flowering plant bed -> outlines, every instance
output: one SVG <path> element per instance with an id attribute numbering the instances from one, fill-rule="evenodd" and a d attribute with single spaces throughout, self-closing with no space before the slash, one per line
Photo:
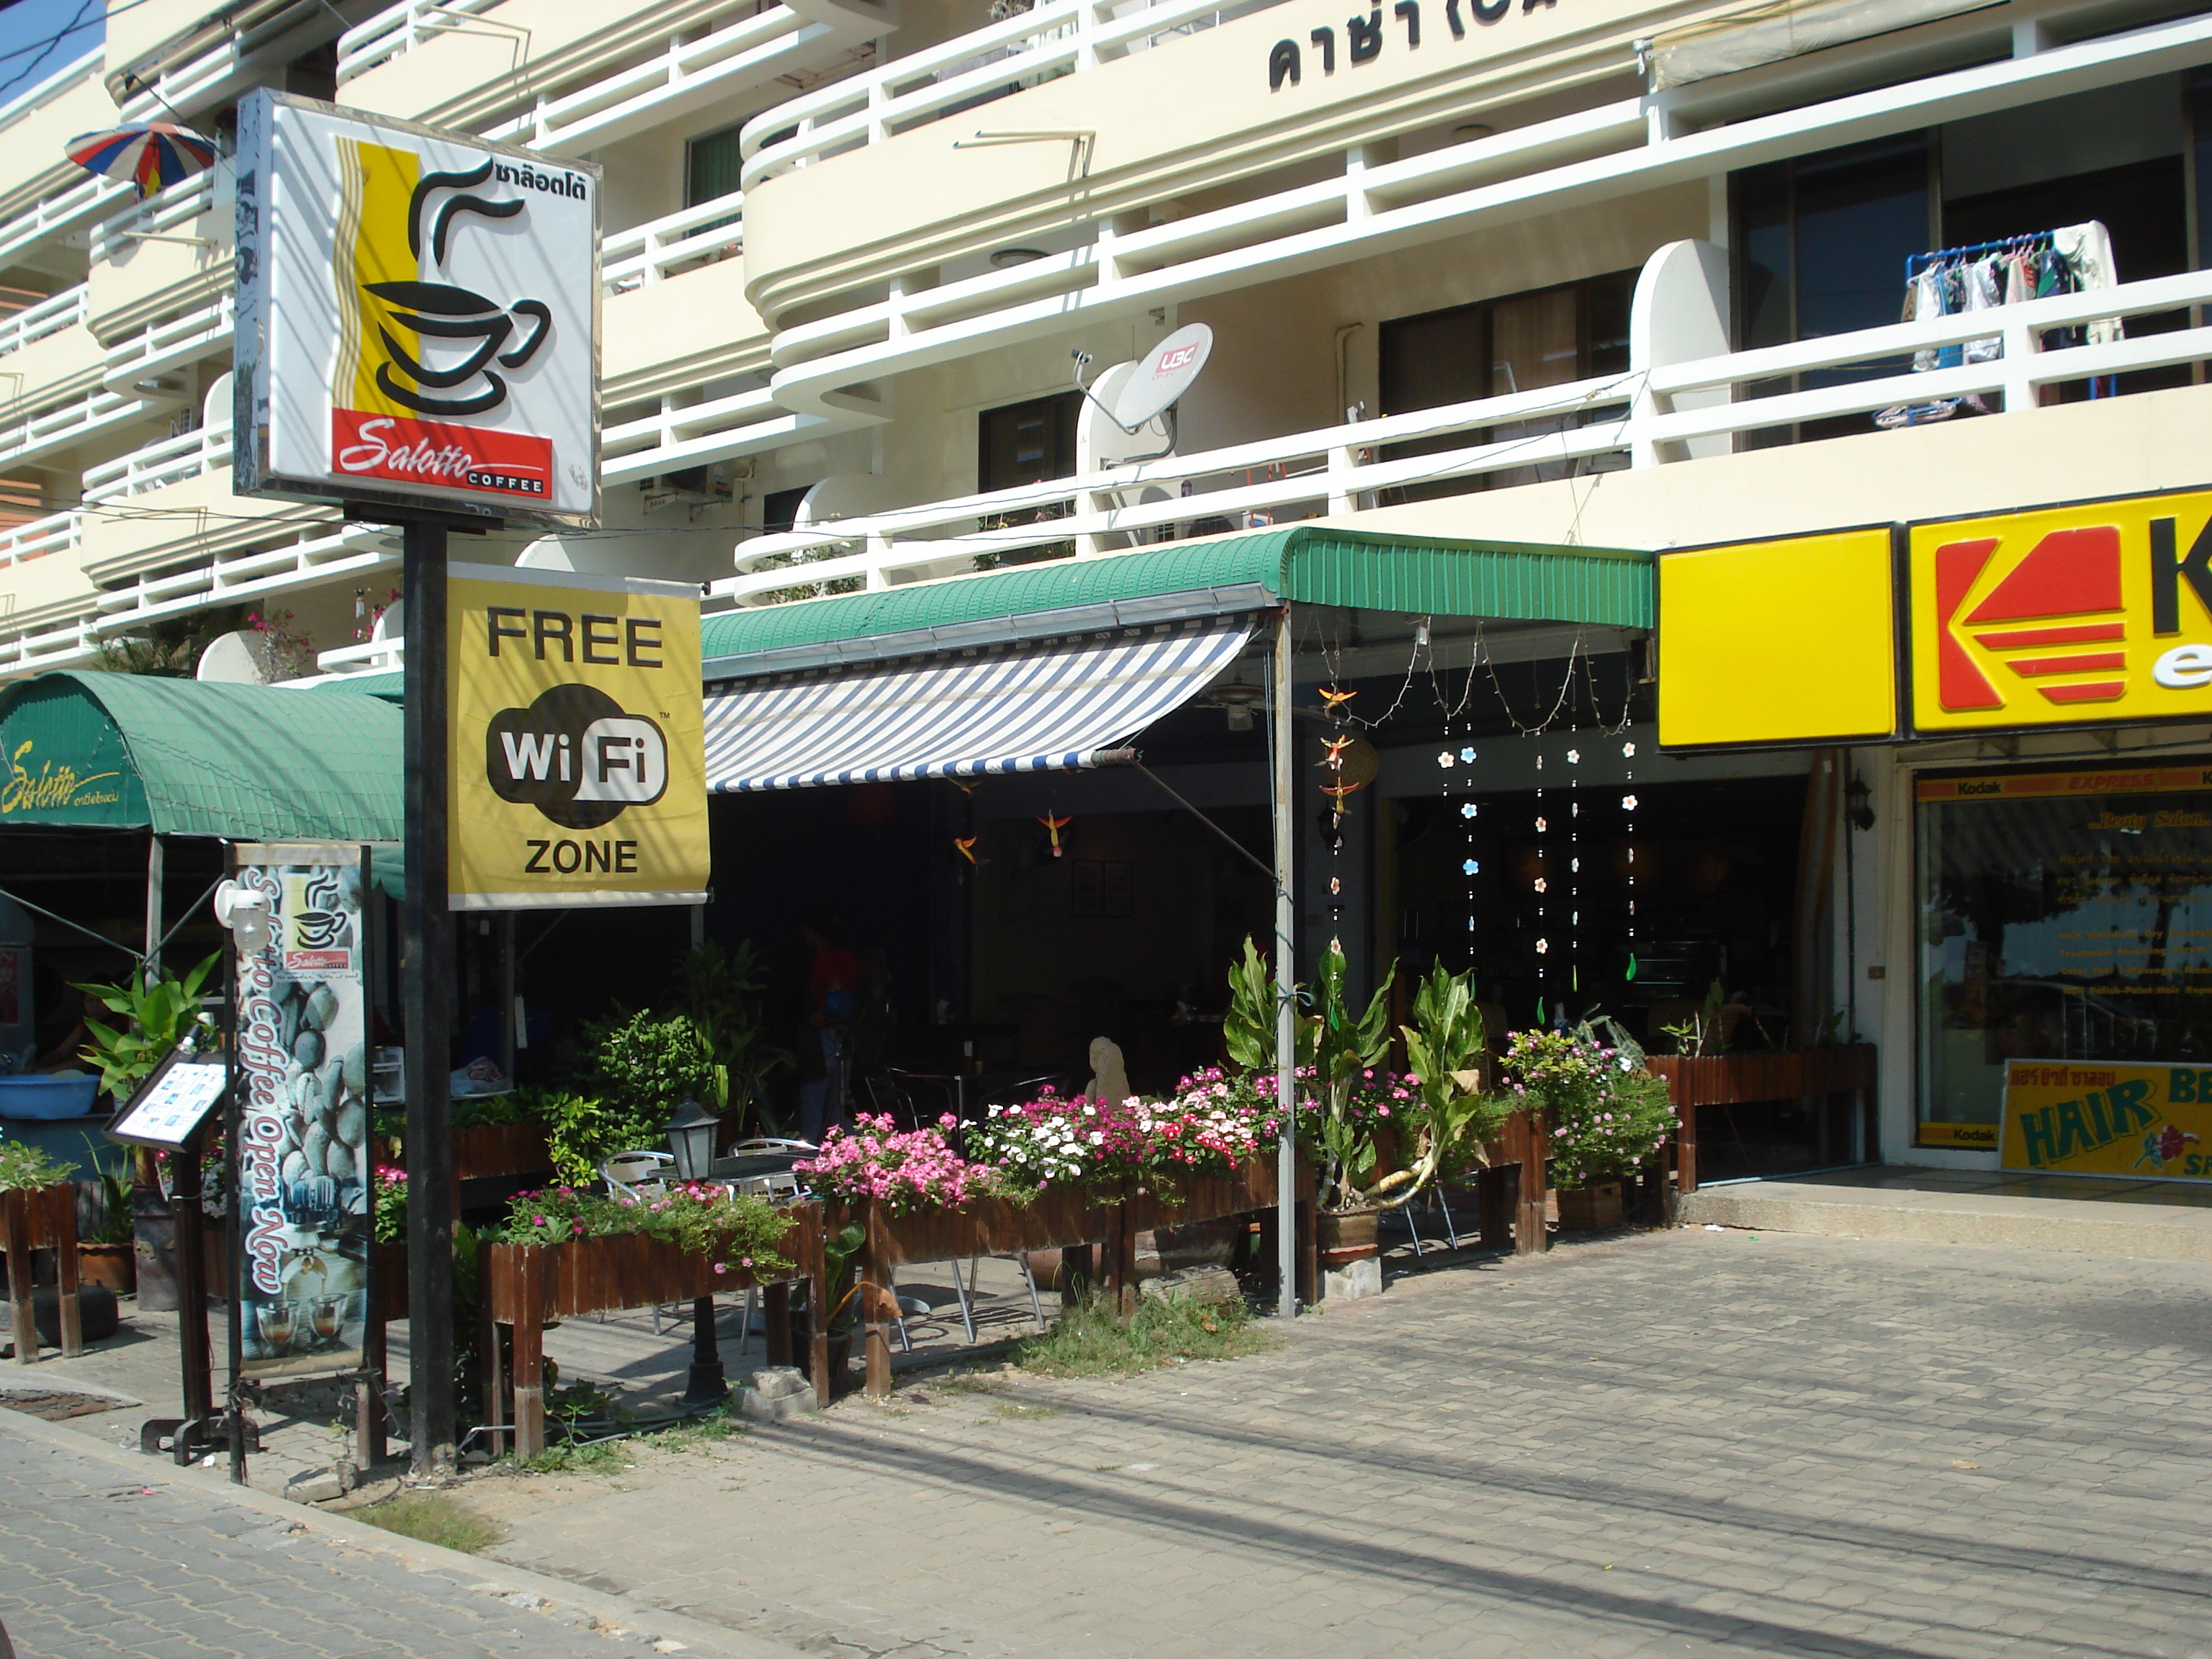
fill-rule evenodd
<path id="1" fill-rule="evenodd" d="M 520 1194 L 512 1200 L 505 1219 L 488 1229 L 485 1236 L 495 1244 L 550 1244 L 591 1239 L 638 1237 L 672 1247 L 712 1276 L 739 1275 L 763 1280 L 787 1273 L 791 1264 L 778 1250 L 789 1229 L 787 1213 L 757 1196 L 735 1194 L 723 1186 L 682 1183 L 647 1196 L 598 1193 L 564 1187 Z"/>
<path id="2" fill-rule="evenodd" d="M 894 1215 L 940 1208 L 957 1208 L 978 1199 L 1003 1195 L 1006 1188 L 995 1167 L 963 1158 L 945 1138 L 958 1122 L 948 1113 L 932 1127 L 901 1132 L 890 1115 L 859 1115 L 850 1132 L 835 1125 L 828 1130 L 816 1158 L 793 1165 L 817 1196 L 849 1204 L 865 1200 Z"/>
<path id="3" fill-rule="evenodd" d="M 1638 1056 L 1603 1044 L 1584 1026 L 1571 1033 L 1531 1030 L 1513 1033 L 1500 1067 L 1513 1097 L 1543 1110 L 1549 1132 L 1547 1159 L 1553 1183 L 1565 1192 L 1634 1171 L 1657 1156 L 1678 1123 L 1665 1084 L 1643 1069 Z"/>

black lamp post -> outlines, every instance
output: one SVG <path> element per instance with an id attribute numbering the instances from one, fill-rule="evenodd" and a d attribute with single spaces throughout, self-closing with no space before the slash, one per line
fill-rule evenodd
<path id="1" fill-rule="evenodd" d="M 720 1357 L 714 1299 L 710 1295 L 695 1298 L 693 1310 L 694 1346 L 684 1404 L 696 1408 L 720 1405 L 729 1394 L 724 1366 Z M 694 1100 L 685 1099 L 665 1130 L 678 1178 L 687 1182 L 704 1179 L 711 1167 L 719 1120 Z"/>

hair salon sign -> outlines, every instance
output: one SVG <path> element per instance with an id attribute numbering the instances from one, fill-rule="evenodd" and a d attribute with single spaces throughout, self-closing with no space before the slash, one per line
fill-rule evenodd
<path id="1" fill-rule="evenodd" d="M 234 420 L 236 492 L 572 526 L 594 524 L 598 513 L 599 171 L 594 164 L 560 161 L 451 133 L 261 90 L 240 105 L 237 200 L 238 371 Z"/>

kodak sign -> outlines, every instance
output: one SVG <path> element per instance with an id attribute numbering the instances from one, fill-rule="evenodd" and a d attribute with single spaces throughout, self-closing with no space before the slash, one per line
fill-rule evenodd
<path id="1" fill-rule="evenodd" d="M 1913 726 L 1923 733 L 2212 716 L 2212 490 L 2093 503 L 1911 526 L 1910 532 L 1911 693 Z"/>

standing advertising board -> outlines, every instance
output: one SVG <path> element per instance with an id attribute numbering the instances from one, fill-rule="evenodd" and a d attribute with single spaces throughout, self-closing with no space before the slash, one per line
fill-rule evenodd
<path id="1" fill-rule="evenodd" d="M 702 904 L 709 871 L 697 589 L 687 584 L 455 564 L 449 573 L 450 905 L 465 910 L 605 905 Z"/>
<path id="2" fill-rule="evenodd" d="M 595 163 L 553 160 L 479 139 L 258 88 L 240 103 L 237 199 L 235 493 L 572 526 L 596 523 L 599 506 L 599 168 Z"/>
<path id="3" fill-rule="evenodd" d="M 356 846 L 293 842 L 239 845 L 234 878 L 241 888 L 266 896 L 270 938 L 258 951 L 237 953 L 235 1067 L 231 1140 L 238 1151 L 234 1186 L 238 1266 L 236 1320 L 241 1375 L 270 1376 L 352 1370 L 361 1367 L 373 1252 L 369 1090 L 362 896 L 368 875 L 367 850 Z"/>

